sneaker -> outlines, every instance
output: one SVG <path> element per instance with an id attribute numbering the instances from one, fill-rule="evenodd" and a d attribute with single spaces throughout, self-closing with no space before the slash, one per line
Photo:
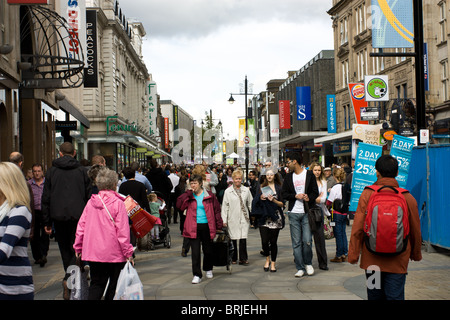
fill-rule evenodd
<path id="1" fill-rule="evenodd" d="M 314 269 L 312 265 L 306 265 L 306 271 L 309 276 L 313 275 L 314 273 Z"/>
<path id="2" fill-rule="evenodd" d="M 295 277 L 302 277 L 304 275 L 304 271 L 302 270 L 298 270 L 296 274 L 295 273 Z"/>
<path id="3" fill-rule="evenodd" d="M 206 271 L 206 277 L 210 279 L 213 278 L 213 273 L 211 269 L 210 271 Z"/>
<path id="4" fill-rule="evenodd" d="M 194 276 L 192 282 L 192 284 L 197 284 L 201 282 L 201 278 L 197 276 Z"/>

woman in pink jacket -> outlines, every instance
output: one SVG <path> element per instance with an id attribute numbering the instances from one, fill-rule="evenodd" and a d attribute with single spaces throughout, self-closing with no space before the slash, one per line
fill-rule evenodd
<path id="1" fill-rule="evenodd" d="M 88 202 L 78 223 L 75 242 L 73 246 L 77 257 L 81 257 L 82 261 L 89 262 L 91 279 L 88 300 L 101 300 L 104 291 L 109 279 L 109 285 L 105 295 L 105 300 L 113 300 L 119 275 L 128 259 L 132 262 L 133 248 L 130 242 L 130 229 L 128 215 L 122 198 L 115 192 L 118 180 L 117 174 L 113 171 L 105 168 L 99 171 L 96 180 L 96 184 L 99 189 L 99 193 L 93 195 Z"/>

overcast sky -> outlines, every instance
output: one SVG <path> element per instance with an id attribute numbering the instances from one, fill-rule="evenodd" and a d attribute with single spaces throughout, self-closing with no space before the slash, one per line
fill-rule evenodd
<path id="1" fill-rule="evenodd" d="M 236 138 L 238 134 L 238 117 L 244 117 L 244 96 L 234 96 L 236 101 L 232 106 L 227 101 L 231 92 L 239 92 L 239 85 L 244 83 L 245 75 L 253 86 L 253 94 L 266 90 L 266 84 L 272 79 L 285 79 L 289 70 L 298 70 L 322 50 L 333 49 L 333 31 L 330 16 L 325 12 L 332 7 L 332 0 L 189 0 L 120 0 L 119 5 L 127 19 L 133 18 L 143 23 L 147 34 L 144 42 L 143 53 L 146 66 L 156 82 L 162 100 L 172 100 L 199 121 L 212 109 L 213 118 L 222 120 L 224 131 L 224 137 Z"/>

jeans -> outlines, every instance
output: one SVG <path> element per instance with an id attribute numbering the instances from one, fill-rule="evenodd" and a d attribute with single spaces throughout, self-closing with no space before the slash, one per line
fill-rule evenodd
<path id="1" fill-rule="evenodd" d="M 336 257 L 339 257 L 348 255 L 348 242 L 346 234 L 346 230 L 347 216 L 345 215 L 337 214 L 333 214 L 333 221 L 335 222 L 334 231 L 335 238 L 336 242 Z"/>
<path id="2" fill-rule="evenodd" d="M 305 265 L 312 265 L 312 235 L 308 220 L 307 214 L 303 213 L 296 213 L 288 212 L 289 221 L 291 238 L 293 250 L 294 260 L 297 270 L 305 270 Z"/>
<path id="3" fill-rule="evenodd" d="M 367 287 L 367 292 L 368 300 L 404 300 L 404 290 L 406 279 L 406 274 L 399 274 L 384 272 L 376 271 L 372 271 L 366 270 L 366 279 L 368 280 Z"/>

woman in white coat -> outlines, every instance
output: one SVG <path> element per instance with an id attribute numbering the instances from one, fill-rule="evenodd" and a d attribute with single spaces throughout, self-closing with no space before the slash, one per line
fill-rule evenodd
<path id="1" fill-rule="evenodd" d="M 236 264 L 238 256 L 237 249 L 237 240 L 239 240 L 239 264 L 248 265 L 248 258 L 246 241 L 250 224 L 250 213 L 252 201 L 253 199 L 249 188 L 246 187 L 242 184 L 243 174 L 242 170 L 235 170 L 232 174 L 233 184 L 225 190 L 222 206 L 222 211 L 221 213 L 224 227 L 227 227 L 229 235 L 233 243 L 235 249 L 232 258 L 232 263 Z"/>

